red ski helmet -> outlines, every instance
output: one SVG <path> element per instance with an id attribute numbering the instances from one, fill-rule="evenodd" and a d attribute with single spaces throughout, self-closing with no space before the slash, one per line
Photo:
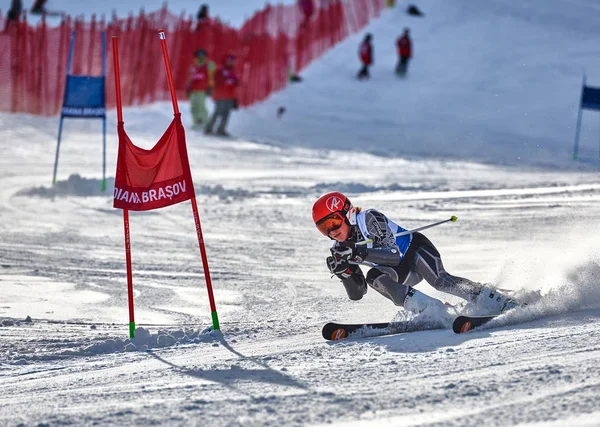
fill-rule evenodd
<path id="1" fill-rule="evenodd" d="M 328 236 L 331 231 L 339 228 L 344 221 L 347 225 L 351 225 L 348 219 L 347 215 L 352 207 L 350 200 L 346 196 L 339 192 L 331 192 L 323 195 L 314 203 L 312 210 L 313 221 L 320 232 L 326 236 Z"/>

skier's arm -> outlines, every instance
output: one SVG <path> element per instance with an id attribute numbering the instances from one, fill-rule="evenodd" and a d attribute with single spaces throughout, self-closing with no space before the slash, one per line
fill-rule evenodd
<path id="1" fill-rule="evenodd" d="M 362 271 L 358 265 L 351 266 L 353 273 L 347 277 L 341 277 L 339 276 L 346 290 L 349 299 L 354 300 L 360 300 L 366 294 L 367 290 L 367 285 L 366 280 Z"/>
<path id="2" fill-rule="evenodd" d="M 380 265 L 397 266 L 400 262 L 400 251 L 396 246 L 390 247 L 368 248 L 363 245 L 358 245 L 354 247 L 349 247 L 340 245 L 332 250 L 334 257 L 338 257 L 344 260 L 356 262 L 356 263 L 367 262 Z"/>
<path id="3" fill-rule="evenodd" d="M 333 274 L 341 280 L 346 290 L 348 297 L 352 300 L 360 300 L 367 291 L 367 287 L 366 280 L 362 271 L 358 265 L 350 265 L 347 260 L 341 258 L 331 257 L 327 257 L 327 265 L 332 274 Z"/>
<path id="4" fill-rule="evenodd" d="M 400 252 L 396 244 L 396 239 L 391 229 L 389 228 L 386 216 L 380 212 L 374 210 L 365 211 L 365 224 L 371 240 L 373 240 L 375 247 L 371 248 L 364 246 L 357 246 L 357 254 L 362 260 L 377 264 L 393 266 L 399 265 L 401 258 Z"/>
<path id="5" fill-rule="evenodd" d="M 397 247 L 368 248 L 361 246 L 357 248 L 359 253 L 362 249 L 364 257 L 359 256 L 362 254 L 357 253 L 357 256 L 370 263 L 382 265 L 393 266 L 397 266 L 400 262 L 400 252 Z M 358 258 L 356 261 L 359 262 Z"/>
<path id="6" fill-rule="evenodd" d="M 392 231 L 388 225 L 387 219 L 384 214 L 374 210 L 365 211 L 365 223 L 369 237 L 376 246 L 372 248 L 368 248 L 364 245 L 356 245 L 349 247 L 343 244 L 335 245 L 332 251 L 336 251 L 335 255 L 350 261 L 359 262 L 365 261 L 376 264 L 391 266 L 396 266 L 400 263 L 401 257 L 400 251 L 396 244 L 396 239 Z"/>

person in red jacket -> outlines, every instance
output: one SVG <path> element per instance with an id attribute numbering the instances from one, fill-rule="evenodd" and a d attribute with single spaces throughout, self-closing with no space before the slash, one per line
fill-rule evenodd
<path id="1" fill-rule="evenodd" d="M 369 72 L 369 68 L 373 63 L 373 50 L 371 42 L 373 36 L 369 33 L 367 33 L 364 38 L 359 48 L 359 57 L 363 67 L 359 70 L 358 79 L 369 78 L 370 76 Z"/>
<path id="2" fill-rule="evenodd" d="M 186 92 L 190 100 L 191 111 L 194 129 L 206 125 L 208 121 L 208 112 L 205 105 L 206 98 L 211 95 L 214 85 L 215 64 L 207 58 L 206 50 L 202 49 L 198 49 L 195 53 L 194 62 L 190 69 L 188 82 L 186 86 Z"/>
<path id="3" fill-rule="evenodd" d="M 405 28 L 402 36 L 398 38 L 396 43 L 398 52 L 398 62 L 396 68 L 396 72 L 399 76 L 403 76 L 406 74 L 408 67 L 408 63 L 412 56 L 412 42 L 409 35 L 411 31 L 407 28 Z"/>
<path id="4" fill-rule="evenodd" d="M 237 98 L 236 94 L 238 85 L 238 79 L 234 69 L 235 57 L 232 55 L 227 55 L 224 61 L 224 65 L 217 70 L 215 74 L 215 84 L 212 96 L 215 102 L 215 109 L 205 129 L 205 134 L 212 134 L 214 125 L 219 116 L 221 120 L 216 132 L 217 135 L 225 136 L 229 136 L 225 129 L 231 110 L 237 108 Z"/>
<path id="5" fill-rule="evenodd" d="M 313 0 L 298 0 L 298 6 L 299 6 L 304 17 L 302 22 L 301 24 L 301 28 L 305 28 L 307 27 L 312 16 L 314 12 L 314 4 Z"/>

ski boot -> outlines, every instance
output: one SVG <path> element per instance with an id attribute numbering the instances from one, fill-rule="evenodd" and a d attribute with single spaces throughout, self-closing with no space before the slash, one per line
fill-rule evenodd
<path id="1" fill-rule="evenodd" d="M 413 288 L 410 287 L 403 304 L 403 308 L 416 314 L 418 314 L 425 311 L 429 313 L 440 312 L 448 314 L 448 307 L 441 301 L 431 297 Z"/>
<path id="2" fill-rule="evenodd" d="M 508 295 L 489 286 L 484 286 L 474 302 L 477 308 L 478 308 L 486 312 L 483 314 L 501 314 L 513 308 L 521 306 L 515 299 Z"/>

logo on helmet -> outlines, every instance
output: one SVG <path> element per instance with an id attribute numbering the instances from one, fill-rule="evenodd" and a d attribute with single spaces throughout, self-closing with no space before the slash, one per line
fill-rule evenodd
<path id="1" fill-rule="evenodd" d="M 340 198 L 336 196 L 333 196 L 326 200 L 326 207 L 332 212 L 334 212 L 342 210 L 342 206 L 343 202 Z"/>

